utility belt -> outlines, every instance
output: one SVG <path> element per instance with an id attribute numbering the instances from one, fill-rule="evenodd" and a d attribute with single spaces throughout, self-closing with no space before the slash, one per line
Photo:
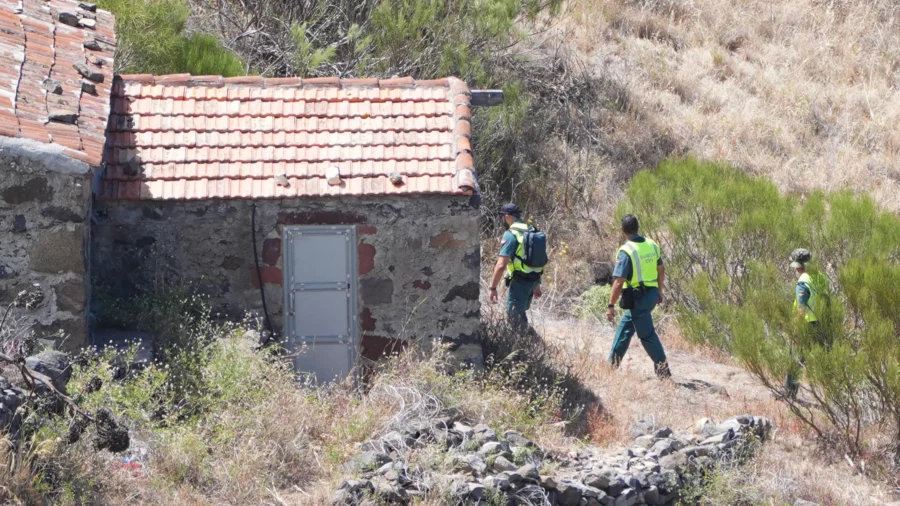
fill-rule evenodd
<path id="1" fill-rule="evenodd" d="M 515 271 L 509 272 L 505 278 L 505 286 L 508 287 L 512 280 L 523 282 L 535 282 L 540 281 L 542 272 L 530 272 L 526 273 L 521 271 Z"/>
<path id="2" fill-rule="evenodd" d="M 632 287 L 623 287 L 619 302 L 620 307 L 625 310 L 633 309 L 636 300 L 644 296 L 652 287 L 645 286 L 642 282 L 638 286 Z"/>

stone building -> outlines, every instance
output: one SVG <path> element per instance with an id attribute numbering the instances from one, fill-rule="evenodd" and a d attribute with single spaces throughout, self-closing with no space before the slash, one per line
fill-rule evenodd
<path id="1" fill-rule="evenodd" d="M 104 169 L 97 182 L 92 239 L 93 287 L 123 298 L 163 283 L 192 283 L 209 296 L 218 311 L 236 317 L 251 310 L 294 347 L 306 345 L 310 351 L 296 359 L 296 367 L 323 376 L 344 376 L 360 355 L 372 359 L 402 343 L 415 341 L 428 348 L 436 342 L 447 343 L 460 360 L 479 361 L 482 353 L 478 344 L 480 254 L 475 201 L 477 193 L 470 142 L 470 92 L 463 82 L 453 78 L 434 81 L 316 78 L 240 78 L 128 75 L 114 82 Z"/>
<path id="2" fill-rule="evenodd" d="M 477 223 L 477 190 L 470 143 L 471 93 L 460 80 L 415 81 L 411 79 L 359 80 L 242 77 L 238 78 L 134 75 L 113 78 L 114 18 L 91 4 L 68 0 L 0 0 L 0 224 L 0 304 L 13 307 L 9 321 L 66 350 L 90 343 L 90 301 L 103 294 L 124 298 L 168 284 L 191 284 L 210 298 L 217 312 L 238 319 L 250 311 L 293 347 L 309 346 L 295 365 L 323 376 L 344 376 L 361 355 L 373 359 L 408 342 L 447 344 L 461 361 L 481 360 L 478 342 L 480 257 Z"/>
<path id="3" fill-rule="evenodd" d="M 0 305 L 4 314 L 11 307 L 0 338 L 23 338 L 31 329 L 38 338 L 67 349 L 75 349 L 87 343 L 88 265 L 92 177 L 102 158 L 109 108 L 115 46 L 112 15 L 86 4 L 65 0 L 0 1 L 0 227 Z"/>

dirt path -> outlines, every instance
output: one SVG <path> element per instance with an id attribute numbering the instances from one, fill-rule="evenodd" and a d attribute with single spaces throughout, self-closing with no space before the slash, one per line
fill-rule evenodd
<path id="1" fill-rule="evenodd" d="M 672 380 L 676 386 L 701 398 L 706 397 L 712 399 L 737 397 L 749 402 L 766 402 L 773 399 L 772 394 L 744 369 L 722 356 L 714 356 L 713 352 L 699 353 L 667 328 L 660 334 L 673 374 Z M 592 321 L 579 321 L 572 319 L 554 319 L 537 313 L 534 319 L 535 327 L 542 336 L 565 349 L 567 354 L 574 357 L 589 354 L 598 367 L 604 363 L 610 351 L 615 330 L 614 326 L 606 322 Z M 642 347 L 639 339 L 635 335 L 618 373 L 632 381 L 637 380 L 649 387 L 659 386 L 659 382 L 655 376 L 652 362 Z"/>
<path id="2" fill-rule="evenodd" d="M 598 395 L 603 405 L 603 416 L 597 416 L 592 424 L 592 440 L 602 446 L 620 447 L 630 442 L 629 428 L 638 419 L 650 420 L 658 425 L 681 429 L 692 428 L 701 417 L 718 421 L 745 413 L 768 417 L 776 427 L 771 440 L 764 447 L 761 453 L 734 478 L 749 500 L 740 504 L 793 504 L 796 499 L 806 499 L 822 505 L 880 506 L 898 499 L 886 483 L 872 480 L 851 469 L 840 457 L 820 455 L 811 431 L 749 373 L 726 357 L 692 347 L 681 338 L 676 329 L 661 325 L 665 330 L 661 335 L 673 375 L 672 381 L 660 381 L 655 376 L 651 361 L 635 336 L 620 368 L 614 371 L 605 365 L 615 328 L 606 322 L 553 318 L 537 312 L 531 317 L 535 329 L 546 339 L 560 347 L 561 360 L 582 378 L 586 386 Z"/>

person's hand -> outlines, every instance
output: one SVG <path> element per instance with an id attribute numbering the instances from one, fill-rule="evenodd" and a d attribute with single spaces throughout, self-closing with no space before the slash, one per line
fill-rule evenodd
<path id="1" fill-rule="evenodd" d="M 535 298 L 539 298 L 542 296 L 542 292 L 541 287 L 539 284 L 534 291 L 534 296 Z"/>
<path id="2" fill-rule="evenodd" d="M 490 293 L 489 300 L 490 304 L 493 304 L 497 302 L 498 298 L 498 293 L 496 288 L 490 288 Z"/>
<path id="3" fill-rule="evenodd" d="M 665 297 L 662 291 L 659 291 L 658 305 L 660 305 L 664 304 L 665 300 Z"/>
<path id="4" fill-rule="evenodd" d="M 615 319 L 615 309 L 614 307 L 610 307 L 607 311 L 607 321 L 611 323 L 613 323 Z"/>

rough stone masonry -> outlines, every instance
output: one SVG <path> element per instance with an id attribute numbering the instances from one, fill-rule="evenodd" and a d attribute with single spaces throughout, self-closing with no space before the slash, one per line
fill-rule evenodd
<path id="1" fill-rule="evenodd" d="M 675 506 L 689 487 L 721 464 L 736 464 L 747 458 L 770 433 L 772 425 L 769 419 L 747 415 L 738 416 L 717 424 L 705 418 L 698 423 L 698 433 L 675 433 L 667 427 L 656 428 L 651 424 L 638 422 L 632 432 L 637 436 L 630 448 L 612 452 L 589 446 L 565 455 L 544 451 L 518 432 L 506 431 L 501 438 L 487 425 L 471 426 L 459 420 L 457 412 L 431 420 L 417 420 L 402 428 L 360 445 L 360 453 L 345 464 L 347 472 L 358 479 L 343 480 L 331 501 L 335 506 L 358 506 L 380 504 L 406 505 L 435 493 L 442 493 L 446 504 L 469 505 L 614 506 Z M 426 465 L 413 465 L 405 459 L 414 452 L 435 446 L 445 453 L 444 458 L 425 459 Z M 429 463 L 437 463 L 437 469 L 428 467 Z"/>
<path id="2" fill-rule="evenodd" d="M 89 215 L 91 199 L 91 174 L 88 164 L 61 155 L 62 147 L 32 142 L 22 139 L 0 139 L 0 222 L 3 228 L 0 238 L 0 304 L 4 311 L 12 304 L 13 308 L 6 324 L 8 329 L 34 330 L 37 338 L 51 341 L 65 350 L 75 350 L 87 342 L 86 312 L 88 295 L 86 248 L 89 241 Z"/>
<path id="3" fill-rule="evenodd" d="M 415 340 L 428 350 L 435 339 L 449 345 L 455 358 L 478 362 L 482 354 L 478 343 L 480 254 L 476 210 L 458 197 L 429 195 L 393 197 L 332 199 L 318 198 L 257 201 L 256 228 L 261 275 L 270 317 L 277 331 L 284 324 L 284 263 L 282 241 L 284 227 L 294 225 L 357 225 L 359 289 L 358 301 L 362 356 L 375 360 L 387 351 Z M 192 283 L 210 298 L 217 312 L 238 319 L 246 310 L 261 316 L 262 307 L 251 234 L 252 201 L 246 200 L 148 202 L 97 201 L 93 239 L 94 291 L 106 291 L 117 297 L 127 297 L 163 283 Z"/>

